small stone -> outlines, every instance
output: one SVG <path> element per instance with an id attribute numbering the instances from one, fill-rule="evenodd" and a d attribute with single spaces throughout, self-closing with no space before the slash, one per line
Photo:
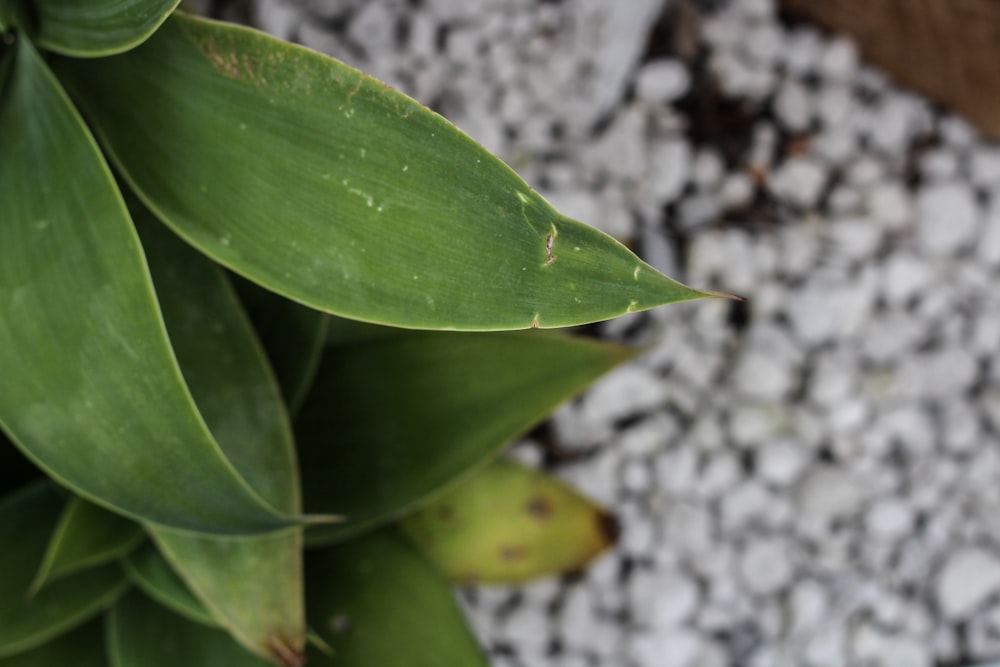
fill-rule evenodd
<path id="1" fill-rule="evenodd" d="M 779 539 L 758 539 L 750 542 L 743 551 L 739 563 L 739 573 L 744 586 L 749 593 L 765 596 L 774 595 L 788 585 L 792 578 L 793 568 L 788 552 L 788 545 Z"/>
<path id="2" fill-rule="evenodd" d="M 1000 196 L 994 196 L 989 214 L 984 222 L 984 228 L 977 246 L 977 256 L 979 260 L 993 267 L 1000 266 Z"/>
<path id="3" fill-rule="evenodd" d="M 636 81 L 636 94 L 639 98 L 654 101 L 668 102 L 676 100 L 684 96 L 688 91 L 690 84 L 690 76 L 686 67 L 681 62 L 670 59 L 659 59 L 648 62 L 639 72 Z"/>
<path id="4" fill-rule="evenodd" d="M 788 607 L 789 615 L 789 629 L 792 634 L 805 634 L 813 629 L 821 626 L 826 620 L 829 607 L 829 594 L 826 588 L 814 579 L 802 579 L 795 583 L 789 595 Z"/>
<path id="5" fill-rule="evenodd" d="M 944 181 L 956 179 L 960 176 L 958 156 L 948 148 L 942 147 L 926 151 L 920 158 L 918 166 L 920 173 L 926 181 Z"/>
<path id="6" fill-rule="evenodd" d="M 649 171 L 646 181 L 646 187 L 653 198 L 662 203 L 668 203 L 674 201 L 679 197 L 688 181 L 690 175 L 691 151 L 689 145 L 684 140 L 671 140 L 655 144 L 649 154 Z"/>
<path id="7" fill-rule="evenodd" d="M 980 213 L 976 204 L 974 193 L 969 186 L 961 182 L 943 182 L 923 186 L 916 194 L 916 208 L 917 238 L 921 248 L 929 254 L 938 256 L 952 254 L 971 244 L 974 240 L 980 224 Z"/>
<path id="8" fill-rule="evenodd" d="M 795 79 L 785 79 L 779 88 L 774 101 L 774 110 L 778 119 L 787 130 L 794 132 L 802 132 L 808 129 L 811 121 L 813 110 L 812 97 L 804 85 Z"/>
<path id="9" fill-rule="evenodd" d="M 721 157 L 717 151 L 703 147 L 696 154 L 691 168 L 692 172 L 692 181 L 699 189 L 706 190 L 714 189 L 719 183 L 724 175 L 725 167 Z"/>
<path id="10" fill-rule="evenodd" d="M 643 461 L 635 459 L 629 459 L 623 465 L 621 474 L 622 486 L 625 491 L 635 494 L 640 494 L 648 490 L 651 485 L 651 472 L 649 466 Z"/>
<path id="11" fill-rule="evenodd" d="M 667 631 L 684 625 L 697 609 L 700 601 L 700 592 L 697 584 L 694 580 L 678 571 L 661 572 L 640 570 L 633 573 L 629 583 L 629 597 L 634 618 L 642 627 L 657 631 Z"/>
<path id="12" fill-rule="evenodd" d="M 789 359 L 775 358 L 768 350 L 746 350 L 737 362 L 733 378 L 734 386 L 739 393 L 747 398 L 768 401 L 781 400 L 790 393 L 796 383 L 795 368 Z"/>
<path id="13" fill-rule="evenodd" d="M 816 467 L 803 478 L 798 489 L 799 506 L 803 516 L 816 518 L 823 521 L 828 521 L 853 514 L 865 500 L 861 483 L 848 472 L 837 467 L 827 465 Z"/>
<path id="14" fill-rule="evenodd" d="M 1000 147 L 989 145 L 991 146 L 978 146 L 974 148 L 969 160 L 969 170 L 972 182 L 980 188 L 994 188 L 1000 186 Z"/>
<path id="15" fill-rule="evenodd" d="M 659 456 L 656 460 L 654 466 L 658 489 L 678 495 L 684 495 L 692 490 L 696 481 L 696 473 L 698 465 L 698 453 L 693 447 L 679 447 Z"/>
<path id="16" fill-rule="evenodd" d="M 880 182 L 872 187 L 868 192 L 866 201 L 868 214 L 875 220 L 881 223 L 889 230 L 900 230 L 913 220 L 913 212 L 909 194 L 905 187 L 899 182 Z"/>
<path id="17" fill-rule="evenodd" d="M 748 206 L 751 202 L 755 193 L 755 186 L 749 177 L 743 173 L 735 173 L 727 176 L 722 183 L 718 195 L 725 209 L 736 209 Z"/>
<path id="18" fill-rule="evenodd" d="M 700 476 L 697 487 L 698 493 L 706 498 L 716 498 L 720 497 L 735 486 L 741 477 L 741 465 L 736 456 L 726 451 L 722 451 L 712 455 Z"/>
<path id="19" fill-rule="evenodd" d="M 827 171 L 819 162 L 805 156 L 789 158 L 768 177 L 768 186 L 775 195 L 787 201 L 792 205 L 808 209 L 815 206 L 827 180 Z"/>
<path id="20" fill-rule="evenodd" d="M 807 467 L 811 459 L 807 451 L 802 447 L 790 441 L 777 440 L 766 444 L 758 450 L 756 469 L 757 474 L 768 483 L 777 487 L 786 487 L 796 482 Z"/>
<path id="21" fill-rule="evenodd" d="M 732 488 L 722 499 L 720 509 L 723 529 L 728 532 L 745 528 L 755 523 L 759 524 L 768 523 L 769 516 L 774 510 L 776 502 L 776 496 L 759 482 L 755 480 L 747 480 Z"/>
<path id="22" fill-rule="evenodd" d="M 679 205 L 678 214 L 679 221 L 684 229 L 690 231 L 697 230 L 718 220 L 721 212 L 718 197 L 711 193 L 700 193 L 682 199 Z"/>
<path id="23" fill-rule="evenodd" d="M 665 401 L 664 382 L 647 368 L 636 365 L 627 365 L 615 369 L 596 382 L 583 398 L 580 405 L 581 419 L 592 424 L 606 424 L 632 416 L 647 414 L 662 406 Z"/>
<path id="24" fill-rule="evenodd" d="M 782 29 L 777 23 L 761 22 L 746 27 L 744 37 L 744 47 L 749 57 L 759 65 L 771 68 L 781 54 L 784 42 Z"/>
<path id="25" fill-rule="evenodd" d="M 791 293 L 786 309 L 792 331 L 800 342 L 809 347 L 819 346 L 833 339 L 837 333 L 838 323 L 831 307 L 829 290 L 820 285 L 810 284 Z"/>
<path id="26" fill-rule="evenodd" d="M 553 633 L 551 620 L 544 608 L 526 605 L 521 605 L 513 610 L 502 624 L 501 635 L 509 641 L 515 642 L 519 645 L 534 648 L 543 648 L 547 646 Z"/>
<path id="27" fill-rule="evenodd" d="M 929 266 L 915 255 L 906 251 L 898 251 L 889 256 L 882 268 L 881 291 L 883 297 L 888 305 L 895 308 L 904 308 L 909 302 L 922 294 L 931 285 L 932 275 Z"/>
<path id="28" fill-rule="evenodd" d="M 907 535 L 913 526 L 915 518 L 914 510 L 904 502 L 897 498 L 888 498 L 879 501 L 870 506 L 865 517 L 865 524 L 868 531 L 873 536 L 888 540 L 895 540 Z"/>
<path id="29" fill-rule="evenodd" d="M 787 35 L 783 54 L 784 66 L 789 73 L 800 77 L 813 71 L 820 59 L 823 42 L 819 35 L 814 29 L 806 27 L 796 27 Z"/>
<path id="30" fill-rule="evenodd" d="M 846 217 L 830 221 L 829 236 L 841 255 L 852 260 L 868 260 L 879 248 L 883 238 L 882 229 L 871 220 L 859 217 Z"/>
<path id="31" fill-rule="evenodd" d="M 964 547 L 952 552 L 938 574 L 935 584 L 935 594 L 941 611 L 948 620 L 955 621 L 965 620 L 989 597 L 1000 590 L 1000 558 L 995 554 L 976 547 Z"/>
<path id="32" fill-rule="evenodd" d="M 828 80 L 841 81 L 851 79 L 858 67 L 859 60 L 856 45 L 852 42 L 843 38 L 837 38 L 828 42 L 820 58 L 818 66 L 819 73 Z"/>
<path id="33" fill-rule="evenodd" d="M 697 667 L 696 661 L 703 648 L 704 641 L 700 634 L 691 629 L 681 628 L 668 632 L 637 632 L 630 637 L 627 643 L 632 664 L 636 667 Z"/>

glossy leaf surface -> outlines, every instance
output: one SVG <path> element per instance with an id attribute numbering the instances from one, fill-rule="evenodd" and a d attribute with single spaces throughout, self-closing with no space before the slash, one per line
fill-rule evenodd
<path id="1" fill-rule="evenodd" d="M 332 657 L 311 649 L 308 664 L 312 667 L 442 667 L 447 666 L 486 667 L 487 663 L 456 604 L 451 588 L 441 574 L 402 537 L 391 531 L 377 531 L 358 539 L 307 553 L 307 572 L 310 584 L 309 618 L 318 633 L 334 651 Z"/>
<path id="2" fill-rule="evenodd" d="M 449 578 L 464 582 L 515 583 L 538 577 L 578 570 L 613 543 L 617 532 L 616 524 L 607 513 L 565 483 L 545 473 L 501 458 L 431 501 L 401 522 L 400 527 Z"/>
<path id="3" fill-rule="evenodd" d="M 28 588 L 44 554 L 49 537 L 62 509 L 63 502 L 53 485 L 46 481 L 33 484 L 0 499 L 0 580 L 0 658 L 34 648 L 84 622 L 112 603 L 127 588 L 127 581 L 117 565 L 104 566 L 53 583 L 34 596 L 30 596 Z"/>
<path id="4" fill-rule="evenodd" d="M 194 595 L 154 545 L 150 543 L 138 549 L 123 560 L 122 564 L 130 580 L 148 596 L 177 613 L 193 621 L 211 626 L 219 624 L 201 602 Z"/>
<path id="5" fill-rule="evenodd" d="M 56 63 L 126 178 L 155 213 L 207 255 L 261 285 L 315 308 L 361 320 L 424 329 L 491 330 L 562 326 L 608 318 L 670 302 L 705 296 L 658 273 L 617 242 L 592 228 L 559 215 L 512 170 L 441 117 L 379 81 L 319 53 L 246 29 L 175 14 L 140 48 L 92 63 L 62 59 Z"/>
<path id="6" fill-rule="evenodd" d="M 119 559 L 133 549 L 143 538 L 144 534 L 139 524 L 97 506 L 74 495 L 67 502 L 47 546 L 45 555 L 30 589 L 35 593 L 47 583 L 64 576 Z"/>
<path id="7" fill-rule="evenodd" d="M 260 287 L 246 280 L 238 279 L 234 284 L 266 352 L 291 415 L 296 413 L 307 393 L 315 376 L 321 357 L 330 318 L 323 312 L 308 308 Z"/>
<path id="8" fill-rule="evenodd" d="M 133 213 L 142 237 L 169 334 L 187 383 L 212 433 L 234 465 L 264 498 L 290 515 L 299 513 L 299 487 L 290 427 L 276 385 L 249 322 L 222 271 L 142 211 Z M 239 641 L 262 656 L 300 653 L 303 649 L 305 629 L 301 565 L 301 530 L 296 528 L 269 535 L 240 538 L 207 536 L 149 525 L 149 531 L 169 561 L 213 615 Z"/>
<path id="9" fill-rule="evenodd" d="M 77 0 L 33 0 L 32 5 L 37 14 L 39 30 L 37 37 L 38 43 L 46 49 L 74 56 L 105 56 L 132 48 L 148 38 L 178 4 L 179 0 Z"/>
<path id="10" fill-rule="evenodd" d="M 193 622 L 176 614 L 137 592 L 132 592 L 121 599 L 108 613 L 107 642 L 111 667 L 171 667 L 203 665 L 234 667 L 269 667 L 269 663 L 249 652 L 238 644 L 224 631 Z"/>
<path id="11" fill-rule="evenodd" d="M 339 539 L 399 515 L 494 454 L 558 405 L 634 352 L 616 345 L 539 331 L 470 334 L 395 330 L 337 321 L 335 327 L 353 329 L 327 349 L 313 388 L 296 422 L 307 510 L 343 513 L 345 523 L 311 529 L 307 537 L 312 543 Z"/>
<path id="12" fill-rule="evenodd" d="M 0 659 L 0 667 L 111 667 L 107 661 L 103 638 L 103 623 L 101 618 L 96 618 L 74 630 L 63 634 L 57 638 L 31 650 Z"/>
<path id="13" fill-rule="evenodd" d="M 166 336 L 137 237 L 114 182 L 91 136 L 47 67 L 26 39 L 17 41 L 17 58 L 0 105 L 0 221 L 0 377 L 0 423 L 25 453 L 53 477 L 90 500 L 132 516 L 182 528 L 234 533 L 262 532 L 289 524 L 245 484 L 213 441 L 184 384 Z"/>

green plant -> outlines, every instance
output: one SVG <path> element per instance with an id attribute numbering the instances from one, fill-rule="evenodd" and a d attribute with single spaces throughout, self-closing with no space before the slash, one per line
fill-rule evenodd
<path id="1" fill-rule="evenodd" d="M 565 501 L 590 529 L 604 515 L 544 477 L 489 460 L 511 439 L 632 352 L 618 346 L 526 329 L 568 326 L 704 295 L 659 274 L 609 237 L 557 213 L 506 166 L 436 114 L 345 64 L 255 32 L 174 12 L 177 0 L 0 0 L 0 423 L 7 438 L 0 450 L 0 665 L 298 665 L 308 649 L 315 665 L 474 665 L 484 661 L 459 617 L 443 577 L 391 524 L 437 496 L 406 528 L 440 564 L 452 563 L 427 536 L 442 533 L 460 554 L 471 548 L 462 526 L 449 526 L 443 489 L 491 489 L 483 479 L 532 479 L 526 507 L 538 521 L 560 522 Z M 578 564 L 602 546 L 600 531 L 581 542 L 582 551 L 528 568 L 491 569 L 490 578 L 511 579 Z M 546 531 L 537 531 L 530 544 L 505 552 L 515 562 L 526 547 L 545 549 Z"/>

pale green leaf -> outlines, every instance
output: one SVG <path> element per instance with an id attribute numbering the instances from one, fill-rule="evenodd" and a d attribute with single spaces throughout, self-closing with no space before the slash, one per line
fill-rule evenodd
<path id="1" fill-rule="evenodd" d="M 194 595 L 154 545 L 150 543 L 138 549 L 121 562 L 130 580 L 148 596 L 177 613 L 193 621 L 214 627 L 219 623 Z"/>
<path id="2" fill-rule="evenodd" d="M 140 209 L 132 209 L 144 245 L 172 344 L 191 392 L 212 433 L 234 465 L 266 500 L 289 514 L 298 514 L 300 506 L 297 472 L 290 426 L 275 382 L 249 322 L 221 269 L 192 249 Z M 167 559 L 222 626 L 250 650 L 281 663 L 283 656 L 300 654 L 303 649 L 305 630 L 301 564 L 301 529 L 295 528 L 269 535 L 238 538 L 202 535 L 150 525 L 148 529 Z"/>
<path id="3" fill-rule="evenodd" d="M 47 546 L 45 554 L 31 587 L 33 595 L 45 585 L 64 576 L 116 560 L 124 556 L 140 543 L 145 534 L 139 524 L 97 506 L 74 495 L 67 502 Z"/>
<path id="4" fill-rule="evenodd" d="M 666 303 L 706 296 L 656 272 L 617 242 L 593 228 L 561 216 L 506 165 L 444 119 L 381 82 L 324 55 L 245 28 L 174 14 L 151 39 L 126 54 L 97 61 L 57 60 L 57 66 L 127 180 L 157 215 L 207 255 L 259 284 L 309 306 L 357 319 L 415 328 L 489 330 L 563 326 L 612 317 Z"/>
<path id="5" fill-rule="evenodd" d="M 487 662 L 456 604 L 453 593 L 443 576 L 404 539 L 393 531 L 383 530 L 331 547 L 309 552 L 307 556 L 307 573 L 310 584 L 308 607 L 310 621 L 320 636 L 333 650 L 332 656 L 310 649 L 308 664 L 313 667 L 487 667 Z"/>
<path id="6" fill-rule="evenodd" d="M 296 421 L 307 511 L 337 512 L 345 517 L 345 523 L 311 529 L 306 537 L 312 543 L 341 539 L 406 512 L 429 495 L 487 459 L 592 381 L 635 352 L 622 346 L 539 331 L 483 333 L 428 332 L 399 330 L 335 321 L 332 335 L 342 341 L 327 348 L 313 388 Z"/>
<path id="7" fill-rule="evenodd" d="M 227 667 L 269 667 L 269 663 L 249 652 L 238 644 L 224 631 L 193 622 L 176 614 L 137 592 L 133 592 L 123 597 L 109 612 L 107 620 L 107 648 L 111 667 L 177 667 L 198 666 Z"/>
<path id="8" fill-rule="evenodd" d="M 0 499 L 0 628 L 0 658 L 35 648 L 84 622 L 111 604 L 127 587 L 127 580 L 117 565 L 106 565 L 53 583 L 33 597 L 29 592 L 29 586 L 46 549 L 46 544 L 62 508 L 63 500 L 50 482 L 42 481 L 31 485 Z"/>
<path id="9" fill-rule="evenodd" d="M 576 571 L 609 547 L 616 537 L 617 528 L 613 519 L 599 507 L 562 481 L 544 473 L 509 460 L 499 459 L 431 501 L 401 521 L 400 527 L 448 577 L 461 582 L 518 583 L 537 577 Z"/>
<path id="10" fill-rule="evenodd" d="M 270 507 L 241 478 L 213 440 L 180 375 L 155 300 L 141 248 L 117 188 L 89 132 L 29 41 L 18 39 L 16 63 L 0 104 L 0 145 L 4 150 L 0 169 L 0 363 L 0 423 L 18 446 L 50 475 L 88 499 L 127 515 L 181 528 L 232 533 L 262 532 L 288 525 L 289 520 Z"/>
<path id="11" fill-rule="evenodd" d="M 32 0 L 32 6 L 36 13 L 38 24 L 37 42 L 44 48 L 68 55 L 88 57 L 111 55 L 134 47 L 150 36 L 179 4 L 179 0 L 54 0 Z"/>

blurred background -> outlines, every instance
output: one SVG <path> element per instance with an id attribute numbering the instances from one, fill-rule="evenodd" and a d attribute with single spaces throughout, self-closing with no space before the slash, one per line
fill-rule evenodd
<path id="1" fill-rule="evenodd" d="M 1000 659 L 1000 148 L 990 137 L 1000 137 L 1000 4 L 994 0 L 711 0 L 214 0 L 206 9 L 339 57 L 407 92 L 449 118 L 509 163 L 564 213 L 609 231 L 663 271 L 696 286 L 740 294 L 748 300 L 698 302 L 641 313 L 593 327 L 589 333 L 649 346 L 649 353 L 615 372 L 515 446 L 517 457 L 553 469 L 614 510 L 623 526 L 618 546 L 583 573 L 518 588 L 473 588 L 459 594 L 498 667 L 957 667 Z"/>

